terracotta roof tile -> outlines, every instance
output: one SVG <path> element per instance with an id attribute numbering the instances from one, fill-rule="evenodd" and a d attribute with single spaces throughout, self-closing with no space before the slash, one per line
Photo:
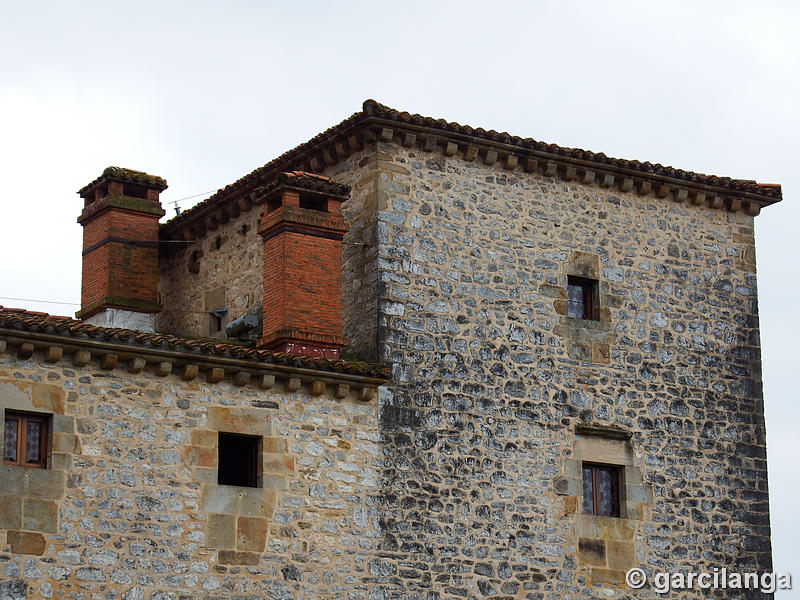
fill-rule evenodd
<path id="1" fill-rule="evenodd" d="M 257 349 L 232 343 L 221 343 L 215 340 L 187 338 L 159 333 L 146 333 L 127 329 L 100 327 L 67 317 L 0 306 L 0 328 L 25 332 L 43 333 L 72 338 L 103 340 L 133 347 L 162 348 L 201 355 L 234 358 L 268 364 L 292 366 L 389 380 L 391 374 L 390 369 L 382 365 L 357 361 L 315 358 Z"/>

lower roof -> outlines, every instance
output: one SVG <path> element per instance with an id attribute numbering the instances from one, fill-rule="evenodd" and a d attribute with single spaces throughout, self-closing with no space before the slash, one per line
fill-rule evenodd
<path id="1" fill-rule="evenodd" d="M 391 370 L 384 365 L 353 360 L 323 359 L 277 352 L 214 340 L 183 337 L 158 333 L 149 333 L 120 328 L 98 327 L 73 318 L 0 306 L 0 335 L 17 333 L 22 337 L 26 334 L 46 334 L 50 340 L 61 338 L 65 344 L 79 344 L 83 341 L 103 342 L 106 346 L 111 344 L 129 352 L 167 351 L 179 352 L 184 356 L 196 356 L 198 360 L 227 359 L 250 362 L 259 367 L 297 368 L 316 371 L 331 375 L 340 374 L 385 381 L 391 377 Z"/>

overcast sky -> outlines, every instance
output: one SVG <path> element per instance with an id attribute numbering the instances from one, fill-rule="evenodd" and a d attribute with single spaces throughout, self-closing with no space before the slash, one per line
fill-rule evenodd
<path id="1" fill-rule="evenodd" d="M 800 338 L 798 292 L 798 156 L 800 93 L 800 2 L 756 2 L 610 2 L 376 2 L 279 2 L 130 2 L 5 2 L 0 10 L 0 170 L 3 174 L 0 304 L 71 315 L 79 306 L 11 300 L 17 298 L 75 303 L 80 301 L 81 229 L 75 221 L 82 205 L 75 192 L 112 164 L 163 176 L 171 187 L 161 195 L 166 209 L 177 199 L 183 209 L 359 110 L 364 99 L 373 98 L 394 108 L 624 158 L 646 160 L 695 171 L 783 185 L 784 202 L 763 211 L 756 224 L 775 570 L 794 571 L 798 590 L 777 596 L 782 600 L 800 597 L 800 570 L 795 547 L 800 538 L 798 440 L 800 406 L 793 377 L 800 369 L 795 341 Z"/>

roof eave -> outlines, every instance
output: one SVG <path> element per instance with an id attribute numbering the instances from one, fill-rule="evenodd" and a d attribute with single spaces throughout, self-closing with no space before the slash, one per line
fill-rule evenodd
<path id="1" fill-rule="evenodd" d="M 594 154 L 557 146 L 558 152 L 529 146 L 548 146 L 533 140 L 517 138 L 509 135 L 394 111 L 372 101 L 366 101 L 363 110 L 271 161 L 218 192 L 207 200 L 161 226 L 161 239 L 180 239 L 198 223 L 203 225 L 187 235 L 203 236 L 208 224 L 214 229 L 214 214 L 240 198 L 244 204 L 250 203 L 249 195 L 255 188 L 271 182 L 280 172 L 298 170 L 314 172 L 336 164 L 364 145 L 378 141 L 390 142 L 394 141 L 405 146 L 419 146 L 422 151 L 441 152 L 449 156 L 457 154 L 479 157 L 489 165 L 499 160 L 507 170 L 537 171 L 568 180 L 575 179 L 608 187 L 617 186 L 625 192 L 634 189 L 642 195 L 649 193 L 662 197 L 672 194 L 677 202 L 687 200 L 733 211 L 741 209 L 754 217 L 763 207 L 779 202 L 782 198 L 781 186 L 704 175 L 635 161 L 625 161 L 598 155 L 599 160 L 589 160 L 567 155 L 568 152 Z M 684 177 L 647 172 L 648 166 L 674 172 Z M 632 163 L 634 168 L 615 163 Z M 254 197 L 251 204 L 258 204 L 258 198 Z M 753 190 L 736 188 L 749 187 Z"/>

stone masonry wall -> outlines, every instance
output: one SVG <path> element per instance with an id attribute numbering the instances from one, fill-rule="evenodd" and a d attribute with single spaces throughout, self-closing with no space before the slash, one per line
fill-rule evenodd
<path id="1" fill-rule="evenodd" d="M 381 181 L 378 166 L 380 162 L 377 146 L 373 143 L 322 173 L 337 182 L 352 186 L 349 200 L 342 204 L 342 212 L 348 227 L 342 246 L 342 322 L 344 335 L 348 345 L 343 351 L 343 355 L 348 355 L 365 360 L 375 360 L 377 354 L 378 332 L 378 273 L 377 208 L 382 199 Z"/>
<path id="2" fill-rule="evenodd" d="M 542 599 L 619 597 L 656 598 L 651 588 L 632 592 L 621 580 L 627 567 L 640 565 L 650 570 L 771 569 L 765 448 L 752 216 L 735 212 L 521 172 L 399 145 L 380 143 L 377 178 L 384 193 L 378 205 L 380 300 L 380 359 L 394 363 L 394 382 L 382 390 L 384 536 L 378 559 L 369 570 L 378 585 L 370 598 L 447 599 L 463 598 Z M 592 458 L 624 467 L 622 519 L 581 514 L 580 463 Z M 599 281 L 598 321 L 585 321 L 566 317 L 566 278 L 587 271 Z M 698 591 L 670 597 L 704 598 Z"/>
<path id="3" fill-rule="evenodd" d="M 68 360 L 46 365 L 38 351 L 28 360 L 0 354 L 0 408 L 34 410 L 52 414 L 51 465 L 47 470 L 5 466 L 0 501 L 0 596 L 7 598 L 106 598 L 162 600 L 240 598 L 364 598 L 369 561 L 380 538 L 378 509 L 381 451 L 376 439 L 377 409 L 374 401 L 366 402 L 319 383 L 312 393 L 298 378 L 265 390 L 253 385 L 238 387 L 225 380 L 216 385 L 199 378 L 186 382 L 176 375 L 160 377 L 148 369 L 134 375 L 122 367 L 108 370 L 94 364 L 77 368 Z M 218 430 L 260 436 L 260 488 L 216 485 Z"/>
<path id="4" fill-rule="evenodd" d="M 263 242 L 257 231 L 263 207 L 257 206 L 202 237 L 198 242 L 170 243 L 170 250 L 161 255 L 159 288 L 163 311 L 156 316 L 156 330 L 181 335 L 224 338 L 224 333 L 214 334 L 208 330 L 211 323 L 208 312 L 216 306 L 227 306 L 229 311 L 223 323 L 255 310 L 261 311 L 263 280 Z M 348 344 L 341 355 L 373 361 L 377 353 L 377 293 L 378 281 L 376 231 L 376 206 L 383 193 L 378 175 L 378 157 L 375 143 L 368 146 L 322 174 L 352 187 L 350 199 L 341 206 L 348 228 L 342 244 L 342 262 L 343 332 Z M 190 260 L 194 252 L 198 260 Z M 219 238 L 220 248 L 215 247 Z"/>
<path id="5" fill-rule="evenodd" d="M 159 293 L 163 309 L 156 317 L 156 330 L 177 335 L 225 338 L 224 325 L 234 319 L 249 313 L 261 312 L 263 249 L 262 241 L 257 232 L 262 208 L 257 206 L 192 242 L 170 242 L 168 250 L 159 257 Z M 211 309 L 227 306 L 228 312 L 222 321 L 222 331 L 217 333 L 209 314 Z"/>

